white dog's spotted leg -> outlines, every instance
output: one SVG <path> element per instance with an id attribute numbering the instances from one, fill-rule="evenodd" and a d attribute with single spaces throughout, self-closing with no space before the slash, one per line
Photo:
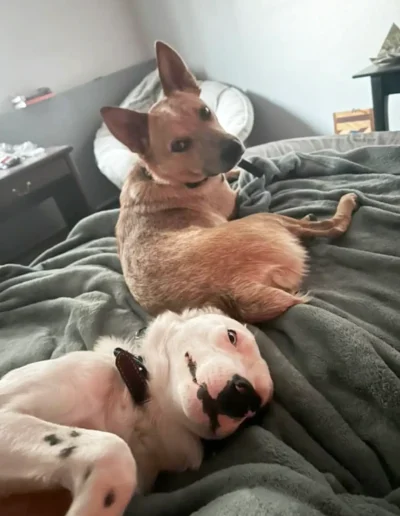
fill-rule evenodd
<path id="1" fill-rule="evenodd" d="M 116 516 L 122 515 L 133 494 L 136 487 L 136 463 L 126 443 L 114 434 L 100 432 L 79 430 L 79 436 L 73 441 L 79 444 L 79 448 L 74 449 L 75 454 L 71 458 L 71 468 L 70 473 L 73 484 L 70 489 L 74 495 L 74 500 L 67 516 Z"/>
<path id="2" fill-rule="evenodd" d="M 0 410 L 0 494 L 6 494 L 19 490 L 26 491 L 36 488 L 49 488 L 62 486 L 70 490 L 74 499 L 66 516 L 121 516 L 135 491 L 137 482 L 135 461 L 126 443 L 116 435 L 104 432 L 72 428 L 49 423 L 29 415 Z"/>

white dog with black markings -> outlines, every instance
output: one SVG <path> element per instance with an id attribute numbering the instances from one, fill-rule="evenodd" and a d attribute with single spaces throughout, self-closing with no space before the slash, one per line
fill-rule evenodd
<path id="1" fill-rule="evenodd" d="M 272 382 L 267 365 L 261 357 L 253 335 L 244 326 L 215 310 L 189 310 L 180 315 L 168 312 L 155 319 L 141 338 L 130 343 L 113 338 L 102 338 L 93 351 L 73 352 L 57 359 L 30 364 L 6 374 L 0 381 L 0 495 L 10 493 L 62 486 L 71 492 L 73 500 L 67 516 L 120 516 L 135 492 L 146 492 L 151 488 L 159 471 L 181 471 L 200 467 L 203 455 L 201 438 L 220 439 L 234 432 L 242 422 L 266 404 L 272 396 Z"/>

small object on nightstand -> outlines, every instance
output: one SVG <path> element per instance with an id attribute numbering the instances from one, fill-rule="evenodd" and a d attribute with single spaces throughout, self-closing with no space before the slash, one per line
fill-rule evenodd
<path id="1" fill-rule="evenodd" d="M 19 164 L 27 159 L 31 158 L 35 158 L 45 153 L 45 149 L 31 142 L 25 142 L 21 144 L 15 145 L 9 144 L 2 142 L 4 143 L 0 143 L 0 169 L 7 169 Z"/>
<path id="2" fill-rule="evenodd" d="M 0 150 L 0 170 L 4 170 L 16 165 L 19 164 L 21 160 L 18 156 L 14 156 L 11 154 L 9 154 Z"/>
<path id="3" fill-rule="evenodd" d="M 70 155 L 73 147 L 67 146 L 47 148 L 44 153 L 36 157 L 27 159 L 20 164 L 0 171 L 0 222 L 19 213 L 25 208 L 38 205 L 47 198 L 53 197 L 69 229 L 73 227 L 78 221 L 88 215 L 90 211 L 87 201 L 81 187 L 78 171 Z"/>
<path id="4" fill-rule="evenodd" d="M 383 65 L 388 64 L 392 65 L 396 64 L 400 64 L 400 28 L 394 23 L 393 23 L 385 39 L 377 56 L 370 59 L 374 65 Z"/>

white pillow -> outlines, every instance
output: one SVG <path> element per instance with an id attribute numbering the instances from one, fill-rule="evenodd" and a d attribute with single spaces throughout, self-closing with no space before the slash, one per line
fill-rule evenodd
<path id="1" fill-rule="evenodd" d="M 239 90 L 230 86 L 213 81 L 198 81 L 201 91 L 201 97 L 205 102 L 215 113 L 220 123 L 225 130 L 244 141 L 248 138 L 253 127 L 254 119 L 253 107 L 248 97 Z M 103 122 L 97 133 L 94 142 L 94 154 L 100 171 L 113 183 L 120 189 L 128 174 L 132 169 L 137 159 L 137 155 L 133 153 L 113 136 Z M 158 71 L 155 70 L 148 75 L 141 82 L 125 99 L 121 104 L 121 107 L 132 109 L 146 113 L 154 103 L 163 97 Z"/>

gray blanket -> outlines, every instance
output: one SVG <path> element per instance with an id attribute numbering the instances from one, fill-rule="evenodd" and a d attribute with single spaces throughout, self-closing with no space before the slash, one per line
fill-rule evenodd
<path id="1" fill-rule="evenodd" d="M 245 428 L 220 445 L 221 449 L 205 461 L 200 471 L 161 477 L 154 495 L 133 498 L 128 514 L 139 516 L 189 515 L 216 516 L 230 515 L 379 516 L 400 514 L 400 238 L 400 147 L 361 148 L 344 156 L 328 152 L 311 155 L 291 154 L 281 159 L 259 163 L 265 170 L 265 177 L 257 180 L 244 173 L 240 179 L 240 215 L 266 210 L 301 217 L 311 212 L 320 217 L 332 215 L 340 195 L 353 190 L 359 194 L 360 206 L 346 235 L 335 241 L 319 239 L 309 242 L 311 272 L 306 285 L 314 296 L 310 304 L 297 306 L 273 322 L 254 329 L 261 350 L 270 367 L 275 384 L 275 398 L 268 411 L 256 424 Z M 47 252 L 30 267 L 8 265 L 0 268 L 0 376 L 9 370 L 29 362 L 58 356 L 75 349 L 90 349 L 98 336 L 107 333 L 126 336 L 142 326 L 147 317 L 130 295 L 124 283 L 113 236 L 117 210 L 93 215 L 79 223 L 66 241 Z"/>

